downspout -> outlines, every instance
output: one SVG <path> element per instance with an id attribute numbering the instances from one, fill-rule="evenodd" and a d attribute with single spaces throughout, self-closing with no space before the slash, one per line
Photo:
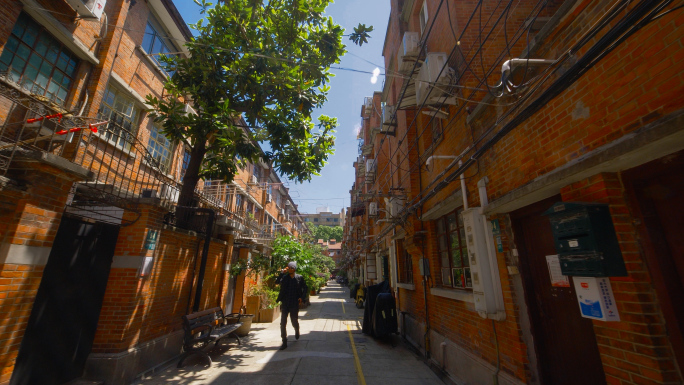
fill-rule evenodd
<path id="1" fill-rule="evenodd" d="M 205 239 L 203 249 L 202 256 L 198 278 L 198 282 L 193 305 L 193 312 L 198 312 L 201 299 L 201 295 L 203 286 L 203 281 L 205 273 L 209 250 L 210 244 L 214 221 L 215 212 L 213 210 L 205 208 L 194 208 L 195 212 L 202 212 L 208 214 L 209 217 L 207 223 L 205 231 Z"/>
<path id="2" fill-rule="evenodd" d="M 428 290 L 429 270 L 429 269 L 424 269 L 424 273 L 428 273 L 422 276 L 424 293 L 424 306 L 426 329 L 424 337 L 425 349 L 425 358 L 430 360 L 430 329 L 429 314 L 427 290 Z M 420 157 L 418 160 L 419 163 L 418 172 L 419 191 L 422 191 L 422 174 L 420 164 Z M 423 240 L 421 245 L 423 262 L 426 260 L 425 255 L 425 241 Z M 417 124 L 415 125 L 416 135 L 416 148 L 417 150 L 419 145 L 418 140 L 419 136 Z M 420 221 L 421 229 L 421 234 L 424 234 L 424 225 L 422 220 Z M 419 208 L 420 211 L 419 218 L 422 217 L 422 203 Z M 429 266 L 429 260 L 428 262 L 428 268 Z"/>

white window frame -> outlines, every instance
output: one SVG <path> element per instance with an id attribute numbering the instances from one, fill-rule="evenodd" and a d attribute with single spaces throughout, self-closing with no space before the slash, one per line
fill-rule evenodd
<path id="1" fill-rule="evenodd" d="M 427 6 L 427 0 L 423 2 L 419 15 L 420 28 L 421 36 L 423 36 L 426 27 L 429 19 L 429 16 Z"/>

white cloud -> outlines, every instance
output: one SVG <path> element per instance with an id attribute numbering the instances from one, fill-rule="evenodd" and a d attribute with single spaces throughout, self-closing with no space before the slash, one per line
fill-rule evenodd
<path id="1" fill-rule="evenodd" d="M 376 84 L 378 79 L 378 77 L 380 73 L 380 70 L 377 66 L 373 71 L 373 75 L 371 78 L 371 82 L 372 84 Z"/>
<path id="2" fill-rule="evenodd" d="M 352 131 L 354 140 L 355 139 L 359 137 L 358 136 L 362 126 L 358 123 L 354 126 L 353 133 Z"/>

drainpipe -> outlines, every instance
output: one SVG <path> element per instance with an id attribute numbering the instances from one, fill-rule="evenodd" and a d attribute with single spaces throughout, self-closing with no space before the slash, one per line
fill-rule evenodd
<path id="1" fill-rule="evenodd" d="M 428 298 L 427 294 L 429 275 L 423 275 L 424 303 L 425 319 L 426 327 L 426 331 L 424 336 L 425 352 L 426 359 L 430 359 L 430 324 L 429 319 Z M 422 191 L 422 178 L 421 167 L 418 167 L 418 173 L 419 191 Z M 425 261 L 425 240 L 422 240 L 422 257 Z M 418 140 L 419 136 L 418 131 L 418 126 L 415 124 L 416 136 L 416 148 L 418 148 Z M 420 222 L 422 235 L 425 231 L 422 219 Z M 422 203 L 419 208 L 420 210 L 419 219 L 422 215 Z M 429 269 L 425 269 L 424 272 L 428 273 Z M 428 261 L 428 267 L 429 265 L 429 259 Z"/>
<path id="2" fill-rule="evenodd" d="M 468 210 L 468 202 L 466 185 L 464 175 L 464 173 L 461 173 L 460 178 L 462 196 L 463 202 L 463 206 L 464 210 Z M 459 169 L 463 164 L 463 163 L 460 159 L 458 163 Z"/>
<path id="3" fill-rule="evenodd" d="M 213 210 L 205 208 L 194 208 L 195 212 L 200 212 L 208 214 L 209 217 L 207 223 L 205 231 L 205 238 L 202 255 L 195 298 L 193 305 L 193 312 L 198 312 L 201 299 L 201 294 L 203 286 L 203 281 L 205 273 L 213 227 L 215 214 Z"/>

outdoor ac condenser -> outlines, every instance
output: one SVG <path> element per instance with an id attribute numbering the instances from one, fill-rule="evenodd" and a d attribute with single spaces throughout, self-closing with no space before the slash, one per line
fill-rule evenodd
<path id="1" fill-rule="evenodd" d="M 488 318 L 501 321 L 505 319 L 505 311 L 496 254 L 493 248 L 493 235 L 489 227 L 489 223 L 481 212 L 481 207 L 472 207 L 461 212 L 465 229 L 466 241 L 470 266 L 475 309 L 482 318 Z"/>
<path id="2" fill-rule="evenodd" d="M 69 4 L 81 17 L 86 18 L 93 18 L 100 19 L 104 11 L 106 0 L 66 0 Z"/>

